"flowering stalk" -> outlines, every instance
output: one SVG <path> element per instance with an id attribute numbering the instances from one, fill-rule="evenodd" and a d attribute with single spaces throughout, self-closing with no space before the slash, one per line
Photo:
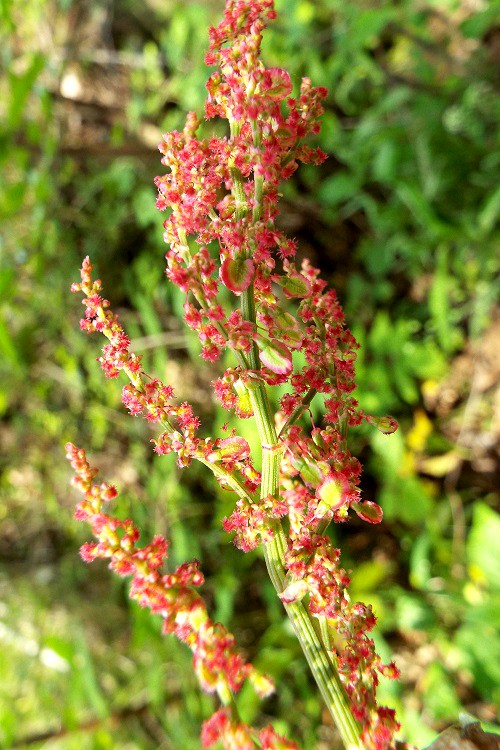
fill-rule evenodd
<path id="1" fill-rule="evenodd" d="M 290 78 L 286 70 L 265 68 L 260 59 L 262 31 L 275 14 L 272 0 L 227 0 L 224 18 L 217 28 L 211 28 L 206 64 L 217 67 L 207 82 L 206 119 L 219 117 L 228 121 L 227 136 L 206 138 L 196 136 L 202 121 L 190 112 L 183 132 L 166 133 L 159 147 L 167 173 L 155 179 L 158 189 L 157 208 L 171 212 L 164 223 L 168 279 L 185 293 L 185 321 L 200 337 L 202 358 L 215 363 L 228 348 L 236 361 L 213 385 L 220 404 L 242 419 L 253 418 L 261 446 L 261 473 L 255 469 L 247 440 L 233 431 L 227 438 L 199 437 L 200 424 L 189 403 L 176 404 L 172 388 L 144 373 L 140 359 L 129 351 L 130 341 L 102 296 L 100 282 L 92 280 L 90 260 L 85 258 L 80 281 L 71 288 L 84 292 L 86 311 L 82 329 L 101 332 L 109 339 L 100 361 L 107 375 L 114 378 L 123 369 L 129 380 L 121 395 L 128 410 L 161 425 L 162 432 L 153 440 L 157 454 L 176 452 L 181 468 L 198 459 L 213 472 L 220 484 L 236 494 L 235 510 L 224 521 L 224 529 L 235 534 L 235 544 L 245 552 L 263 544 L 268 572 L 294 628 L 315 679 L 347 748 L 362 747 L 384 750 L 393 746 L 398 725 L 392 710 L 377 705 L 376 692 L 379 676 L 397 678 L 395 664 L 382 665 L 369 634 L 376 622 L 370 607 L 348 599 L 349 576 L 339 563 L 340 553 L 324 533 L 331 522 L 344 522 L 352 511 L 369 523 L 380 523 L 383 514 L 377 503 L 362 501 L 358 484 L 361 466 L 347 449 L 347 430 L 366 420 L 388 434 L 398 427 L 391 417 L 379 419 L 363 414 L 352 394 L 357 343 L 345 325 L 343 312 L 336 296 L 307 260 L 295 266 L 296 244 L 275 227 L 280 183 L 291 176 L 300 162 L 320 164 L 327 155 L 304 144 L 304 138 L 319 131 L 326 91 L 303 79 L 299 96 L 293 98 Z M 102 521 L 100 506 L 92 506 L 93 498 L 107 499 L 89 484 L 91 472 L 81 453 L 69 446 L 69 453 L 88 503 L 77 512 L 89 520 L 100 542 L 84 557 L 109 556 L 115 569 L 115 554 L 123 555 L 123 543 L 102 529 L 124 529 L 127 552 L 149 559 L 149 553 L 131 549 L 129 522 Z M 227 748 L 295 748 L 270 730 L 258 736 L 228 711 L 229 697 L 241 686 L 237 680 L 218 691 L 224 706 L 205 726 L 203 740 L 206 747 L 219 737 Z M 146 575 L 168 587 L 170 578 L 158 574 L 155 555 Z M 315 425 L 309 408 L 314 399 L 322 410 L 322 421 Z M 203 636 L 204 620 L 191 624 L 193 643 Z M 274 386 L 287 387 L 276 412 L 272 395 Z M 134 575 L 132 591 L 135 596 L 137 568 L 127 557 L 126 572 Z M 184 582 L 171 585 L 198 586 L 193 568 Z M 256 673 L 243 669 L 249 680 Z"/>
<path id="2" fill-rule="evenodd" d="M 209 693 L 217 693 L 225 708 L 216 712 L 204 726 L 202 737 L 204 746 L 208 747 L 221 737 L 226 747 L 268 748 L 268 750 L 297 750 L 297 746 L 278 736 L 270 726 L 257 732 L 239 720 L 232 699 L 247 679 L 251 683 L 259 696 L 264 697 L 273 692 L 273 683 L 244 660 L 235 648 L 234 638 L 222 624 L 211 622 L 202 598 L 193 590 L 203 584 L 204 579 L 196 561 L 182 564 L 172 574 L 163 574 L 159 571 L 167 558 L 168 542 L 158 535 L 146 546 L 137 548 L 140 532 L 130 519 L 121 521 L 105 513 L 103 507 L 117 496 L 116 488 L 106 483 L 94 484 L 93 480 L 97 473 L 89 464 L 83 451 L 69 442 L 66 446 L 68 460 L 76 473 L 71 483 L 85 496 L 77 506 L 75 517 L 90 524 L 97 542 L 84 544 L 81 549 L 81 557 L 88 562 L 98 558 L 110 559 L 109 567 L 121 576 L 132 576 L 131 597 L 163 618 L 163 632 L 173 633 L 192 650 L 195 673 L 202 688 Z"/>

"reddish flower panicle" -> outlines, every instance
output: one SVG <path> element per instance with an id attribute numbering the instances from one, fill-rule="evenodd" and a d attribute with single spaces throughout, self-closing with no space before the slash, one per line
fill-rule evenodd
<path id="1" fill-rule="evenodd" d="M 189 112 L 184 130 L 165 134 L 159 148 L 167 173 L 156 178 L 158 210 L 169 212 L 164 223 L 168 279 L 185 293 L 185 323 L 198 334 L 203 359 L 214 363 L 230 348 L 238 362 L 213 384 L 220 404 L 242 418 L 253 416 L 251 390 L 262 384 L 283 386 L 279 412 L 281 464 L 279 496 L 255 497 L 262 478 L 253 465 L 248 442 L 238 435 L 215 439 L 198 437 L 199 421 L 189 403 L 175 404 L 172 388 L 145 374 L 140 358 L 130 351 L 131 343 L 91 275 L 92 267 L 87 257 L 73 291 L 83 291 L 86 311 L 80 327 L 104 334 L 108 339 L 99 361 L 109 378 L 124 371 L 130 380 L 121 396 L 130 413 L 162 425 L 163 432 L 153 440 L 157 454 L 176 453 L 181 468 L 196 458 L 211 468 L 221 485 L 239 493 L 235 509 L 224 521 L 226 531 L 235 531 L 235 544 L 246 552 L 270 541 L 281 517 L 288 516 L 287 579 L 281 597 L 285 604 L 305 599 L 312 615 L 323 620 L 330 629 L 339 670 L 366 748 L 387 750 L 398 727 L 393 710 L 377 706 L 376 692 L 379 676 L 398 677 L 395 665 L 382 665 L 369 634 L 376 622 L 371 608 L 348 599 L 349 577 L 339 564 L 340 553 L 323 533 L 331 521 L 345 522 L 351 509 L 367 522 L 380 523 L 383 512 L 375 502 L 362 502 L 359 487 L 361 466 L 347 448 L 347 430 L 366 419 L 387 435 L 398 427 L 394 419 L 365 416 L 354 397 L 357 342 L 347 328 L 338 298 L 307 259 L 295 266 L 296 243 L 275 227 L 281 182 L 291 177 L 300 162 L 320 164 L 327 155 L 303 141 L 319 132 L 327 90 L 303 79 L 299 94 L 293 97 L 291 78 L 285 70 L 265 67 L 260 59 L 262 32 L 275 14 L 273 0 L 227 0 L 223 21 L 211 30 L 206 63 L 216 68 L 207 81 L 206 119 L 219 117 L 228 121 L 228 136 L 205 138 L 199 134 L 201 119 Z M 132 575 L 131 596 L 163 617 L 165 629 L 190 645 L 199 682 L 207 692 L 217 692 L 225 705 L 248 678 L 261 695 L 268 693 L 271 685 L 237 654 L 232 636 L 220 625 L 212 623 L 195 588 L 204 581 L 196 562 L 186 563 L 172 573 L 160 572 L 167 555 L 167 542 L 160 536 L 138 549 L 139 533 L 132 521 L 112 518 L 102 508 L 117 492 L 112 486 L 92 484 L 94 474 L 81 451 L 68 443 L 68 456 L 77 474 L 72 483 L 85 495 L 75 514 L 90 523 L 97 541 L 83 546 L 80 554 L 88 561 L 102 556 L 119 575 Z M 257 733 L 223 708 L 205 722 L 202 737 L 205 748 L 220 740 L 225 749 L 296 750 L 296 745 L 278 736 L 269 726 Z M 313 398 L 324 399 L 324 418 L 319 427 L 306 418 Z M 252 299 L 256 315 L 226 309 L 230 297 Z"/>
<path id="2" fill-rule="evenodd" d="M 273 690 L 272 683 L 262 675 L 237 652 L 234 639 L 222 624 L 212 622 L 208 616 L 204 602 L 194 589 L 202 585 L 204 580 L 196 561 L 179 566 L 173 573 L 162 573 L 161 569 L 167 558 L 168 542 L 159 535 L 141 549 L 136 546 L 141 534 L 130 519 L 121 521 L 103 512 L 103 505 L 116 497 L 116 489 L 105 483 L 98 485 L 93 482 L 98 470 L 90 467 L 84 452 L 69 442 L 66 446 L 68 460 L 76 473 L 71 483 L 84 495 L 75 512 L 76 519 L 88 522 L 97 541 L 82 547 L 82 557 L 89 562 L 97 558 L 110 559 L 109 567 L 121 576 L 132 576 L 130 596 L 164 619 L 164 632 L 173 633 L 191 648 L 196 673 L 203 689 L 210 693 L 216 692 L 224 703 L 228 703 L 232 694 L 240 690 L 245 680 L 249 679 L 260 696 L 265 696 Z"/>

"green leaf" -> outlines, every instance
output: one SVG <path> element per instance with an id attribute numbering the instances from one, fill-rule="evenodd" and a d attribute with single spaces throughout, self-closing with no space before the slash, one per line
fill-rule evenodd
<path id="1" fill-rule="evenodd" d="M 435 719 L 447 720 L 448 721 L 455 720 L 461 710 L 461 706 L 452 680 L 444 668 L 438 661 L 434 661 L 428 668 L 422 683 L 426 698 L 426 702 Z"/>
<path id="2" fill-rule="evenodd" d="M 317 462 L 311 460 L 303 456 L 293 456 L 291 460 L 294 466 L 299 472 L 303 480 L 314 487 L 317 487 L 323 478 L 323 474 Z"/>
<path id="3" fill-rule="evenodd" d="M 350 41 L 360 47 L 371 48 L 380 43 L 380 34 L 383 30 L 395 17 L 397 12 L 396 7 L 378 7 L 371 9 L 364 10 L 358 5 L 351 25 L 349 31 L 349 37 Z"/>
<path id="4" fill-rule="evenodd" d="M 478 225 L 482 234 L 487 234 L 492 230 L 497 222 L 500 212 L 500 185 L 498 188 L 488 195 L 483 206 L 478 215 Z"/>
<path id="5" fill-rule="evenodd" d="M 28 68 L 24 74 L 18 76 L 10 72 L 11 95 L 8 101 L 8 109 L 7 120 L 9 128 L 16 130 L 19 126 L 26 107 L 26 102 L 29 95 L 37 78 L 45 66 L 46 61 L 45 56 L 40 53 L 35 53 Z"/>
<path id="6" fill-rule="evenodd" d="M 16 372 L 22 372 L 22 357 L 4 321 L 0 317 L 0 356 L 9 362 L 10 364 Z"/>
<path id="7" fill-rule="evenodd" d="M 421 225 L 425 232 L 439 238 L 444 236 L 448 233 L 448 228 L 444 222 L 436 215 L 430 203 L 419 187 L 410 183 L 399 183 L 395 191 L 402 202 L 407 206 L 417 223 Z"/>
<path id="8" fill-rule="evenodd" d="M 474 507 L 472 528 L 467 540 L 466 548 L 470 575 L 474 581 L 500 592 L 500 515 L 483 503 L 477 503 Z"/>
<path id="9" fill-rule="evenodd" d="M 490 0 L 482 9 L 472 13 L 463 21 L 460 27 L 461 32 L 467 37 L 481 39 L 486 33 L 490 27 L 494 27 L 498 22 L 500 11 L 500 3 L 496 0 Z"/>
<path id="10" fill-rule="evenodd" d="M 360 184 L 358 176 L 348 172 L 341 172 L 324 180 L 321 185 L 318 192 L 318 196 L 322 203 L 329 207 L 333 207 L 342 203 L 356 195 L 360 190 Z"/>
<path id="11" fill-rule="evenodd" d="M 454 338 L 451 323 L 450 307 L 449 303 L 450 275 L 448 264 L 448 255 L 446 246 L 442 245 L 439 249 L 437 255 L 437 262 L 433 282 L 429 296 L 429 307 L 434 320 L 440 345 L 444 351 L 448 352 L 453 350 L 454 346 Z"/>
<path id="12" fill-rule="evenodd" d="M 94 667 L 92 656 L 82 634 L 78 638 L 77 647 L 73 659 L 73 683 L 78 686 L 80 692 L 85 698 L 85 702 L 89 703 L 99 718 L 106 718 L 109 714 L 109 708 L 105 696 L 100 687 Z"/>
<path id="13" fill-rule="evenodd" d="M 434 624 L 435 618 L 432 610 L 421 597 L 403 591 L 399 591 L 396 603 L 396 620 L 398 624 L 398 628 L 402 631 L 428 630 Z"/>
<path id="14" fill-rule="evenodd" d="M 465 616 L 465 622 L 457 632 L 454 641 L 460 650 L 464 666 L 473 676 L 475 689 L 489 702 L 496 704 L 500 699 L 500 660 L 493 658 L 492 650 L 498 639 L 498 624 L 500 620 L 500 596 L 496 594 L 484 604 L 476 604 L 469 608 Z"/>
<path id="15" fill-rule="evenodd" d="M 350 575 L 351 577 L 350 593 L 355 597 L 362 596 L 364 592 L 369 592 L 377 589 L 383 581 L 387 578 L 390 568 L 390 563 L 386 560 L 374 560 L 358 564 Z"/>
<path id="16" fill-rule="evenodd" d="M 7 701 L 2 701 L 2 705 L 0 707 L 0 747 L 5 749 L 12 747 L 14 739 L 17 733 L 19 720 L 17 715 L 9 707 Z"/>

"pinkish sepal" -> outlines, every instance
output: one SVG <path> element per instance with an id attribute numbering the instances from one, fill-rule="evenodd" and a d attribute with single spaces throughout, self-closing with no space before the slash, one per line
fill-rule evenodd
<path id="1" fill-rule="evenodd" d="M 257 345 L 259 349 L 259 357 L 262 363 L 271 371 L 279 375 L 289 375 L 292 371 L 293 367 L 292 362 L 292 355 L 287 346 L 275 339 L 265 339 L 257 336 Z"/>
<path id="2" fill-rule="evenodd" d="M 360 518 L 368 523 L 377 524 L 383 520 L 383 512 L 381 507 L 376 503 L 370 501 L 366 501 L 361 503 L 353 503 L 351 507 L 352 507 Z"/>
<path id="3" fill-rule="evenodd" d="M 222 263 L 219 274 L 222 282 L 226 287 L 236 294 L 240 294 L 249 287 L 254 277 L 255 271 L 254 262 L 250 259 L 225 259 Z"/>
<path id="4" fill-rule="evenodd" d="M 384 434 L 391 434 L 395 432 L 398 428 L 398 423 L 396 419 L 391 416 L 377 417 L 368 414 L 365 418 L 368 423 L 376 426 L 378 430 Z"/>

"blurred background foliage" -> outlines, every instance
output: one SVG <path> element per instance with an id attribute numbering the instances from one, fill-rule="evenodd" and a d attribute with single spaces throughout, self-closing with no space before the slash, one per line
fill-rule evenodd
<path id="1" fill-rule="evenodd" d="M 182 126 L 186 110 L 202 108 L 207 71 L 202 64 L 208 25 L 219 22 L 223 0 L 2 0 L 0 54 L 0 373 L 0 748 L 94 749 L 199 748 L 199 725 L 212 711 L 212 700 L 198 693 L 186 648 L 160 634 L 160 623 L 127 600 L 127 587 L 102 566 L 84 566 L 76 551 L 89 534 L 71 519 L 75 500 L 62 447 L 67 439 L 86 447 L 105 478 L 121 487 L 120 513 L 132 514 L 147 536 L 157 531 L 171 538 L 171 565 L 198 556 L 208 579 L 203 592 L 214 615 L 234 631 L 244 652 L 275 677 L 280 689 L 262 711 L 307 750 L 337 747 L 336 735 L 309 678 L 305 663 L 265 574 L 261 555 L 236 552 L 219 524 L 233 502 L 196 466 L 181 475 L 171 458 L 154 458 L 147 426 L 127 416 L 120 404 L 120 385 L 104 379 L 95 361 L 102 343 L 78 332 L 80 304 L 68 291 L 84 255 L 90 254 L 112 302 L 151 369 L 193 402 L 214 433 L 226 418 L 215 411 L 210 386 L 215 370 L 199 363 L 197 344 L 181 325 L 181 296 L 165 283 L 161 218 L 154 208 L 153 176 L 163 173 L 156 148 L 161 132 Z M 358 370 L 360 403 L 373 414 L 393 413 L 402 428 L 391 438 L 361 428 L 352 435 L 352 449 L 364 462 L 363 492 L 384 505 L 385 523 L 373 528 L 355 521 L 331 532 L 353 577 L 353 595 L 373 604 L 380 622 L 376 637 L 383 656 L 394 654 L 402 672 L 401 685 L 381 688 L 382 698 L 399 709 L 405 737 L 422 747 L 464 710 L 491 724 L 500 698 L 497 626 L 500 620 L 498 485 L 500 431 L 498 265 L 500 4 L 492 0 L 276 0 L 279 16 L 265 39 L 266 63 L 288 67 L 297 86 L 303 74 L 330 90 L 320 144 L 331 156 L 320 169 L 302 168 L 283 192 L 281 223 L 336 287 L 361 348 Z M 238 703 L 250 721 L 259 714 L 254 696 L 244 691 Z"/>

